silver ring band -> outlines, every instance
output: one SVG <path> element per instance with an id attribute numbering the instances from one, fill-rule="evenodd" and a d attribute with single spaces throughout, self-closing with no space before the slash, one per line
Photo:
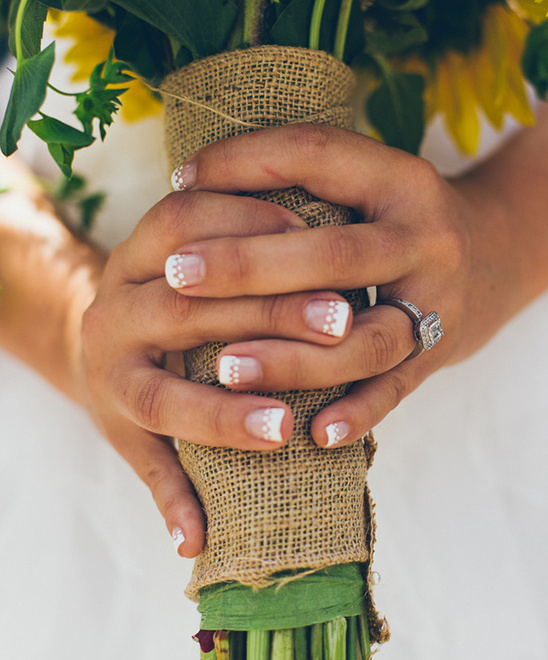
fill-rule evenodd
<path id="1" fill-rule="evenodd" d="M 416 346 L 406 360 L 414 359 L 420 355 L 425 351 L 431 350 L 441 339 L 444 334 L 438 314 L 434 311 L 424 316 L 417 307 L 408 301 L 395 297 L 384 300 L 378 300 L 376 304 L 381 305 L 389 305 L 397 308 L 404 312 L 413 322 L 413 332 L 416 343 Z"/>

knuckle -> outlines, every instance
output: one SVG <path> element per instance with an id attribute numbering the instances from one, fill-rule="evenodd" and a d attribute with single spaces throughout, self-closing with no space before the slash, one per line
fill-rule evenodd
<path id="1" fill-rule="evenodd" d="M 292 126 L 288 131 L 289 148 L 299 156 L 307 160 L 316 160 L 322 157 L 325 152 L 325 149 L 331 138 L 332 128 L 326 125 L 322 124 L 303 123 Z"/>
<path id="2" fill-rule="evenodd" d="M 183 324 L 188 325 L 192 318 L 195 304 L 194 300 L 178 293 L 172 289 L 165 291 L 166 300 L 165 301 L 165 308 L 167 311 L 169 318 L 179 324 Z"/>
<path id="3" fill-rule="evenodd" d="M 352 272 L 356 264 L 360 262 L 361 256 L 361 246 L 360 241 L 355 239 L 354 235 L 350 228 L 346 227 L 344 231 L 338 230 L 329 232 L 328 240 L 323 243 L 325 253 L 324 258 L 324 263 L 327 269 L 327 275 L 334 280 L 334 283 L 344 285 L 350 278 Z"/>
<path id="4" fill-rule="evenodd" d="M 262 318 L 264 325 L 264 327 L 269 329 L 269 331 L 275 334 L 285 317 L 285 297 L 281 295 L 277 295 L 273 296 L 269 296 L 262 299 Z"/>
<path id="5" fill-rule="evenodd" d="M 186 225 L 193 220 L 196 215 L 196 209 L 199 202 L 199 195 L 191 192 L 183 194 L 173 192 L 164 197 L 157 205 L 153 220 L 154 228 L 155 232 L 159 231 L 169 236 L 181 236 L 181 240 L 184 240 L 184 230 Z"/>
<path id="6" fill-rule="evenodd" d="M 408 383 L 406 379 L 400 371 L 393 371 L 389 380 L 387 381 L 390 388 L 390 396 L 392 403 L 392 409 L 397 407 L 407 395 L 409 391 Z"/>
<path id="7" fill-rule="evenodd" d="M 463 264 L 470 260 L 471 247 L 467 235 L 454 224 L 450 223 L 446 223 L 438 234 L 437 247 L 437 255 L 441 263 L 449 274 L 455 274 L 461 269 Z"/>
<path id="8" fill-rule="evenodd" d="M 225 407 L 223 404 L 217 405 L 210 406 L 208 410 L 207 421 L 213 438 L 218 438 L 223 445 L 229 444 L 225 440 L 227 433 L 227 427 L 226 420 Z"/>
<path id="9" fill-rule="evenodd" d="M 366 349 L 365 362 L 369 374 L 374 375 L 384 372 L 393 362 L 393 357 L 397 350 L 397 341 L 392 329 L 384 326 L 380 326 L 371 330 L 370 342 Z"/>
<path id="10" fill-rule="evenodd" d="M 162 413 L 165 396 L 166 379 L 161 375 L 153 375 L 144 380 L 137 389 L 135 396 L 135 410 L 139 423 L 146 428 L 153 431 L 161 431 L 163 415 Z"/>
<path id="11" fill-rule="evenodd" d="M 245 248 L 245 244 L 236 239 L 228 239 L 227 244 L 226 262 L 231 265 L 230 276 L 227 271 L 225 280 L 228 285 L 235 285 L 244 284 L 250 280 L 253 275 L 252 268 L 247 250 Z"/>

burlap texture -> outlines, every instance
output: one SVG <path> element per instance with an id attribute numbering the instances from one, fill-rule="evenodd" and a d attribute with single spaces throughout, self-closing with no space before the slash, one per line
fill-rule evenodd
<path id="1" fill-rule="evenodd" d="M 310 420 L 317 412 L 349 391 L 347 384 L 328 389 L 302 392 L 293 391 L 269 395 L 287 402 L 295 415 L 295 431 L 287 446 L 274 452 L 252 452 L 200 446 L 181 440 L 179 444 L 182 466 L 193 482 L 207 517 L 207 537 L 205 549 L 196 561 L 187 596 L 196 599 L 202 586 L 234 580 L 257 588 L 271 583 L 272 573 L 288 569 L 316 569 L 341 563 L 361 562 L 368 576 L 374 533 L 371 507 L 365 478 L 375 450 L 372 436 L 343 448 L 329 451 L 318 448 L 309 435 Z M 325 53 L 302 49 L 265 46 L 227 53 L 195 62 L 169 76 L 162 85 L 165 103 L 168 151 L 174 169 L 201 147 L 216 140 L 263 127 L 306 121 L 351 128 L 353 112 L 350 102 L 354 81 L 350 69 Z M 358 220 L 351 210 L 316 199 L 300 188 L 291 188 L 254 195 L 283 205 L 296 213 L 311 226 L 348 224 Z M 211 344 L 185 353 L 186 377 L 220 387 L 214 366 L 222 344 Z M 380 620 L 370 600 L 368 611 L 372 641 L 382 641 L 389 635 L 384 621 Z M 369 304 L 365 291 L 343 292 L 356 312 Z"/>

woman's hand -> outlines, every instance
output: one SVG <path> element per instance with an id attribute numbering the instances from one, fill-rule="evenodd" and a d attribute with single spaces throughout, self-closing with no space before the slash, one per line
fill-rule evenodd
<path id="1" fill-rule="evenodd" d="M 192 557 L 199 553 L 204 543 L 204 520 L 189 480 L 183 475 L 170 435 L 197 443 L 267 451 L 279 448 L 291 435 L 293 420 L 291 410 L 280 401 L 191 382 L 184 379 L 181 352 L 211 341 L 240 342 L 259 338 L 276 337 L 311 345 L 331 346 L 342 340 L 351 324 L 350 306 L 338 295 L 327 291 L 297 292 L 282 296 L 251 296 L 214 299 L 182 296 L 169 286 L 164 276 L 164 261 L 182 244 L 229 235 L 234 240 L 252 235 L 268 233 L 271 239 L 306 225 L 283 207 L 254 199 L 203 192 L 170 194 L 146 214 L 129 239 L 115 248 L 108 260 L 94 301 L 83 315 L 82 389 L 86 394 L 86 404 L 101 431 L 148 485 L 182 556 Z M 331 308 L 336 307 L 339 324 L 325 324 Z M 190 280 L 197 272 L 187 260 L 185 277 Z M 265 413 L 275 422 L 265 434 L 263 429 Z M 242 378 L 249 370 L 245 363 L 238 365 Z"/>
<path id="2" fill-rule="evenodd" d="M 378 300 L 397 297 L 410 301 L 424 313 L 436 310 L 440 315 L 445 333 L 441 343 L 415 360 L 405 361 L 415 346 L 410 318 L 394 307 L 379 305 L 356 315 L 349 337 L 335 345 L 320 345 L 287 339 L 263 339 L 233 343 L 222 351 L 219 370 L 236 358 L 254 366 L 238 383 L 224 381 L 235 390 L 275 391 L 324 387 L 347 381 L 356 381 L 349 395 L 320 412 L 312 423 L 312 436 L 322 447 L 351 443 L 378 422 L 429 375 L 443 366 L 464 359 L 485 343 L 501 325 L 548 284 L 545 250 L 548 238 L 541 199 L 546 173 L 547 122 L 545 117 L 534 130 L 522 136 L 484 166 L 460 181 L 447 182 L 425 161 L 350 132 L 326 126 L 302 125 L 271 129 L 224 140 L 203 148 L 174 175 L 179 188 L 235 193 L 299 185 L 321 198 L 356 209 L 363 219 L 361 224 L 263 236 L 221 238 L 186 242 L 177 249 L 181 259 L 200 264 L 199 275 L 185 283 L 171 282 L 187 300 L 200 297 L 268 296 L 292 292 L 377 286 Z M 525 196 L 516 184 L 516 168 L 532 160 L 537 172 L 530 172 Z M 525 225 L 522 217 L 529 211 Z"/>

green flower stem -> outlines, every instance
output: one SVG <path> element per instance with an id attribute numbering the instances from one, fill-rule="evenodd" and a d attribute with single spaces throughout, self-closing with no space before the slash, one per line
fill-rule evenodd
<path id="1" fill-rule="evenodd" d="M 350 16 L 353 0 L 342 0 L 339 12 L 339 16 L 336 31 L 333 55 L 339 60 L 343 61 Z"/>
<path id="2" fill-rule="evenodd" d="M 71 92 L 64 92 L 48 82 L 47 87 L 48 85 L 48 88 L 60 95 L 70 97 L 75 97 L 79 95 L 79 93 L 77 92 L 69 93 Z"/>
<path id="3" fill-rule="evenodd" d="M 17 11 L 15 25 L 15 37 L 16 51 L 17 65 L 19 66 L 24 60 L 22 44 L 22 27 L 24 15 L 29 0 L 21 0 Z"/>
<path id="4" fill-rule="evenodd" d="M 271 660 L 294 660 L 294 654 L 293 631 L 292 629 L 275 630 L 273 634 L 271 656 Z"/>
<path id="5" fill-rule="evenodd" d="M 270 631 L 260 630 L 257 631 L 253 630 L 247 631 L 247 660 L 270 660 L 270 643 L 271 635 Z"/>
<path id="6" fill-rule="evenodd" d="M 345 617 L 340 617 L 331 621 L 324 623 L 324 638 L 325 660 L 346 660 L 347 656 L 346 651 L 346 643 L 347 621 Z"/>
<path id="7" fill-rule="evenodd" d="M 311 657 L 315 660 L 324 660 L 323 651 L 323 624 L 314 624 L 311 628 Z"/>
<path id="8" fill-rule="evenodd" d="M 207 653 L 202 651 L 200 653 L 200 660 L 216 660 L 216 652 L 217 651 L 213 650 Z"/>
<path id="9" fill-rule="evenodd" d="M 312 12 L 309 35 L 309 48 L 315 50 L 319 50 L 319 43 L 321 23 L 326 0 L 315 0 Z"/>
<path id="10" fill-rule="evenodd" d="M 246 657 L 247 632 L 243 631 L 234 631 L 229 633 L 230 649 L 230 656 L 231 660 L 242 659 Z"/>
<path id="11" fill-rule="evenodd" d="M 215 632 L 214 637 L 214 643 L 216 655 L 216 660 L 230 660 L 230 651 L 229 632 L 225 630 L 220 630 Z"/>
<path id="12" fill-rule="evenodd" d="M 252 46 L 259 45 L 260 26 L 262 19 L 263 0 L 244 0 L 244 15 L 243 38 L 243 43 Z"/>
<path id="13" fill-rule="evenodd" d="M 305 627 L 294 628 L 294 648 L 295 660 L 308 660 L 308 641 L 307 628 Z"/>
<path id="14" fill-rule="evenodd" d="M 363 614 L 358 617 L 359 621 L 358 621 L 360 648 L 361 654 L 363 660 L 371 660 L 371 650 L 369 634 L 369 630 L 368 623 L 366 615 Z"/>
<path id="15" fill-rule="evenodd" d="M 358 657 L 358 638 L 357 617 L 348 617 L 347 620 L 348 625 L 347 630 L 347 658 L 353 659 Z"/>

